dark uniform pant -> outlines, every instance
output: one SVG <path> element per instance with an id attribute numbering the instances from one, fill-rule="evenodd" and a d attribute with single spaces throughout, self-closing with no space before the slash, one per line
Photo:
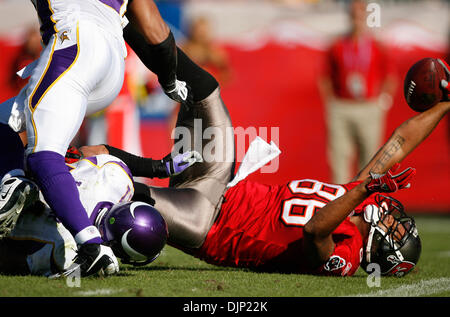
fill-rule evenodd
<path id="1" fill-rule="evenodd" d="M 234 174 L 235 156 L 234 133 L 229 113 L 220 95 L 220 88 L 217 88 L 207 97 L 188 109 L 181 105 L 178 117 L 175 133 L 176 133 L 174 148 L 181 144 L 191 147 L 189 149 L 183 148 L 179 151 L 195 150 L 203 156 L 204 161 L 193 165 L 180 174 L 171 178 L 169 188 L 150 187 L 150 193 L 155 202 L 155 207 L 163 216 L 167 222 L 169 233 L 168 243 L 182 247 L 189 248 L 197 248 L 202 245 L 219 212 L 227 184 L 231 181 Z"/>

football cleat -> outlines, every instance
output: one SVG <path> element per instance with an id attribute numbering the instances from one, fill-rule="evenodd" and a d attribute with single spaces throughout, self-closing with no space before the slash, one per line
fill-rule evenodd
<path id="1" fill-rule="evenodd" d="M 5 237 L 13 230 L 18 219 L 22 211 L 25 209 L 38 199 L 39 193 L 38 186 L 30 180 L 23 177 L 12 177 L 4 180 L 0 186 L 0 239 Z"/>
<path id="2" fill-rule="evenodd" d="M 116 274 L 119 270 L 119 265 L 117 259 L 110 248 L 107 246 L 95 243 L 85 243 L 79 247 L 77 254 L 71 266 L 66 270 L 64 272 L 51 275 L 50 278 L 55 278 L 73 276 L 85 277 L 94 275 L 105 276 Z"/>

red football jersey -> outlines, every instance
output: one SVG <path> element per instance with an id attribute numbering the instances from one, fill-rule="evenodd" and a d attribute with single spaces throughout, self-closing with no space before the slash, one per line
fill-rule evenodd
<path id="1" fill-rule="evenodd" d="M 363 240 L 359 231 L 355 225 L 347 219 L 332 233 L 335 244 L 335 249 L 328 262 L 315 270 L 307 269 L 303 246 L 303 228 L 316 211 L 324 206 L 330 201 L 339 197 L 359 183 L 353 183 L 342 185 L 327 184 L 315 180 L 305 179 L 295 181 L 282 185 L 268 185 L 246 180 L 240 182 L 235 186 L 227 190 L 219 215 L 208 234 L 204 243 L 193 255 L 211 264 L 227 266 L 244 267 L 258 270 L 321 274 L 328 275 L 352 275 L 360 265 L 362 254 Z M 365 202 L 356 210 L 360 213 Z"/>

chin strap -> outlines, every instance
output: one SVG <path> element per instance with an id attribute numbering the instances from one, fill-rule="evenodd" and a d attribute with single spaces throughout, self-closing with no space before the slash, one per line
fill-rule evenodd
<path id="1" fill-rule="evenodd" d="M 375 227 L 373 226 L 372 225 L 369 233 L 368 238 L 368 239 L 365 252 L 365 256 L 367 263 L 371 263 L 371 249 L 373 238 L 375 231 Z"/>
<path id="2" fill-rule="evenodd" d="M 371 225 L 368 237 L 368 239 L 365 252 L 366 256 L 365 256 L 367 263 L 371 263 L 371 250 L 373 239 L 374 234 L 377 227 L 377 224 L 380 219 L 380 208 L 376 205 L 372 204 L 368 204 L 364 209 L 364 211 L 363 216 L 365 221 Z"/>
<path id="3" fill-rule="evenodd" d="M 161 253 L 161 252 L 154 257 L 153 258 L 142 261 L 136 261 L 132 260 L 129 258 L 125 259 L 121 259 L 121 262 L 124 264 L 129 264 L 135 266 L 144 266 L 154 261 Z"/>
<path id="4" fill-rule="evenodd" d="M 101 209 L 98 214 L 95 220 L 94 225 L 98 228 L 99 228 L 101 221 L 104 216 L 109 209 L 105 207 Z"/>

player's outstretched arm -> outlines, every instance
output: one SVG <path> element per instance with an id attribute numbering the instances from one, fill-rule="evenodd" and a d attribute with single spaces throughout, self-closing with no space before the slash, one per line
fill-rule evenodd
<path id="1" fill-rule="evenodd" d="M 122 160 L 130 169 L 132 175 L 136 177 L 161 178 L 165 178 L 180 174 L 186 169 L 197 162 L 202 162 L 202 157 L 197 151 L 189 151 L 175 155 L 169 154 L 160 160 L 154 160 L 150 158 L 141 157 L 108 145 L 96 145 L 94 146 L 83 146 L 78 151 L 78 158 L 98 155 L 103 154 L 110 154 Z M 72 158 L 73 154 L 73 150 L 67 152 L 66 157 Z"/>
<path id="2" fill-rule="evenodd" d="M 316 268 L 326 262 L 332 254 L 335 248 L 335 244 L 332 238 L 332 234 L 336 229 L 353 210 L 373 193 L 380 192 L 394 192 L 400 189 L 409 188 L 411 179 L 415 173 L 415 169 L 408 168 L 400 172 L 398 163 L 385 174 L 381 175 L 371 175 L 358 185 L 342 196 L 330 202 L 314 214 L 304 227 L 304 245 L 309 263 L 312 268 Z"/>
<path id="3" fill-rule="evenodd" d="M 400 162 L 423 141 L 428 137 L 440 121 L 450 110 L 450 102 L 440 102 L 439 104 L 409 119 L 396 128 L 392 135 L 369 162 L 357 175 L 353 180 L 363 180 L 368 177 L 370 173 L 379 174 L 383 174 L 395 164 Z"/>
<path id="4" fill-rule="evenodd" d="M 311 268 L 317 268 L 328 260 L 334 251 L 335 244 L 332 238 L 332 232 L 339 226 L 355 207 L 356 207 L 370 195 L 369 191 L 367 190 L 366 185 L 371 181 L 368 177 L 367 180 L 361 183 L 345 194 L 337 199 L 332 201 L 316 212 L 312 218 L 307 222 L 303 229 L 304 235 L 304 246 L 306 253 L 308 262 Z"/>

